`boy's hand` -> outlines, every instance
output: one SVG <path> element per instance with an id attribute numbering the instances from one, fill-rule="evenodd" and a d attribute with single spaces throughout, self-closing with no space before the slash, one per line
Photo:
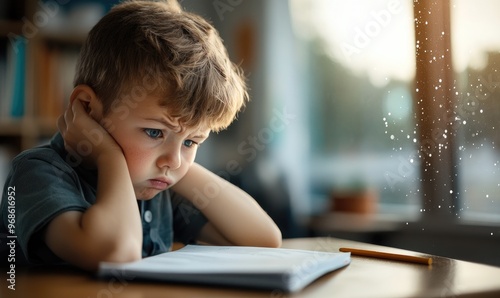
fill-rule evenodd
<path id="1" fill-rule="evenodd" d="M 64 114 L 59 117 L 57 124 L 64 140 L 65 149 L 72 154 L 77 154 L 84 162 L 87 166 L 98 167 L 99 158 L 105 158 L 105 156 L 112 156 L 118 154 L 123 155 L 122 149 L 108 132 L 95 120 L 88 114 L 81 100 L 76 99 L 69 105 Z"/>
<path id="2" fill-rule="evenodd" d="M 65 147 L 71 155 L 77 154 L 77 163 L 83 162 L 84 167 L 94 167 L 98 170 L 95 199 L 95 203 L 84 211 L 65 211 L 53 218 L 43 232 L 44 241 L 53 253 L 67 262 L 89 270 L 95 271 L 98 267 L 100 262 L 128 262 L 135 261 L 141 258 L 143 236 L 141 220 L 134 188 L 125 157 L 120 146 L 100 123 L 104 123 L 101 115 L 99 102 L 94 102 L 94 98 L 82 92 L 91 91 L 89 87 L 83 86 L 77 86 L 71 98 L 71 103 L 65 112 L 58 120 L 58 126 L 64 140 Z"/>

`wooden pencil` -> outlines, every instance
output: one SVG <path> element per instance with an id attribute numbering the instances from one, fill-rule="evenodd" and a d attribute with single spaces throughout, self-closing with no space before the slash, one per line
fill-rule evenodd
<path id="1" fill-rule="evenodd" d="M 353 255 L 370 257 L 401 261 L 416 263 L 430 265 L 432 264 L 432 258 L 428 257 L 421 257 L 405 255 L 368 250 L 341 247 L 338 251 L 345 252 L 349 252 Z"/>

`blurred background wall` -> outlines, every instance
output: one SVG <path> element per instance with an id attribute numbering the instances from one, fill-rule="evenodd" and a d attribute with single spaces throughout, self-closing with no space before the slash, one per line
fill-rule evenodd
<path id="1" fill-rule="evenodd" d="M 251 101 L 228 130 L 211 136 L 199 150 L 197 161 L 250 193 L 278 223 L 285 237 L 331 236 L 377 243 L 496 265 L 500 265 L 500 185 L 498 136 L 500 107 L 500 37 L 494 33 L 500 22 L 500 2 L 493 0 L 457 0 L 430 2 L 406 0 L 288 0 L 181 0 L 182 7 L 208 18 L 221 35 L 232 59 L 244 69 L 248 79 Z M 89 30 L 116 1 L 76 0 L 11 1 L 0 3 L 0 178 L 3 184 L 10 159 L 21 150 L 46 142 L 55 131 L 55 120 L 67 101 L 79 48 Z"/>

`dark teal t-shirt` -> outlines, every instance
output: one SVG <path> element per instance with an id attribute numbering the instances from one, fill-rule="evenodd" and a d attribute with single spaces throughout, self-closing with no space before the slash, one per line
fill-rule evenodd
<path id="1" fill-rule="evenodd" d="M 2 263 L 9 259 L 10 249 L 8 243 L 16 243 L 15 265 L 56 263 L 61 262 L 48 248 L 43 241 L 40 233 L 53 218 L 66 211 L 79 211 L 83 212 L 95 202 L 97 181 L 97 171 L 85 169 L 79 162 L 64 150 L 63 139 L 59 133 L 54 136 L 49 144 L 25 151 L 18 155 L 12 162 L 11 169 L 4 186 L 0 208 L 1 219 L 0 226 L 0 247 Z M 159 254 L 170 250 L 173 242 L 192 243 L 207 220 L 199 210 L 194 207 L 190 202 L 171 191 L 167 190 L 148 201 L 138 201 L 138 209 L 141 214 L 143 231 L 143 257 Z M 9 205 L 15 209 L 15 224 L 9 228 Z M 9 189 L 11 194 L 14 188 L 14 196 L 8 197 Z M 12 214 L 10 218 L 12 224 Z"/>

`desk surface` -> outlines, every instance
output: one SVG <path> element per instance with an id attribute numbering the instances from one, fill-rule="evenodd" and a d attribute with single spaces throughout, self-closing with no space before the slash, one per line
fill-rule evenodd
<path id="1" fill-rule="evenodd" d="M 281 292 L 161 283 L 127 280 L 97 280 L 92 275 L 73 268 L 65 267 L 38 267 L 27 269 L 18 269 L 16 273 L 16 291 L 8 290 L 6 282 L 6 270 L 2 270 L 0 297 L 95 297 L 138 298 L 161 297 L 261 297 L 271 298 L 292 297 L 401 297 L 500 297 L 500 268 L 434 256 L 434 262 L 432 266 L 353 256 L 351 264 L 343 269 L 325 275 L 300 292 L 292 294 L 286 294 Z M 411 255 L 423 255 L 418 253 L 392 248 L 333 238 L 303 238 L 285 240 L 282 247 L 312 250 L 337 252 L 340 247 L 344 246 L 398 253 L 405 253 Z"/>

